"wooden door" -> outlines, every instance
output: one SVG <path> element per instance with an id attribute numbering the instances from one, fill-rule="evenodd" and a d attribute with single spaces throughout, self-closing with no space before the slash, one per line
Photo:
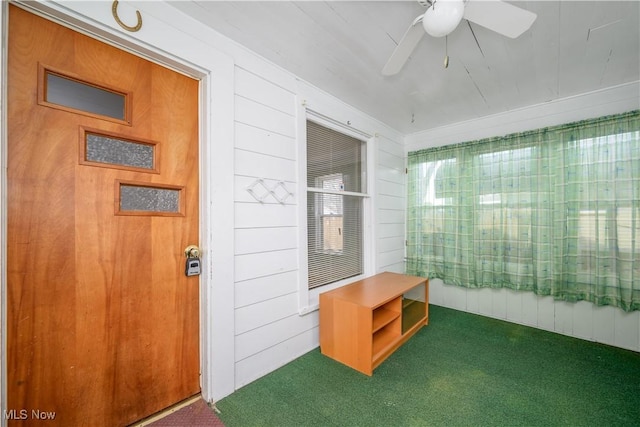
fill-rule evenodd
<path id="1" fill-rule="evenodd" d="M 13 425 L 116 426 L 129 424 L 199 392 L 199 277 L 185 275 L 185 246 L 198 243 L 198 162 L 198 82 L 192 79 L 38 17 L 14 6 L 10 6 L 8 65 L 8 219 L 7 252 L 8 410 L 5 415 Z"/>

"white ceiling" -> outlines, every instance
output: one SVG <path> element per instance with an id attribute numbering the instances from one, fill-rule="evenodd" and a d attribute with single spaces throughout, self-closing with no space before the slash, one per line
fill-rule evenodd
<path id="1" fill-rule="evenodd" d="M 426 10 L 416 1 L 222 1 L 192 0 L 172 3 L 175 7 L 317 87 L 406 134 L 618 85 L 640 80 L 640 1 L 515 1 L 509 2 L 539 15 L 531 28 L 517 39 L 510 39 L 474 24 L 472 32 L 464 19 L 448 39 L 449 68 L 444 69 L 445 39 L 425 36 L 399 75 L 382 77 L 381 70 L 411 22 Z"/>

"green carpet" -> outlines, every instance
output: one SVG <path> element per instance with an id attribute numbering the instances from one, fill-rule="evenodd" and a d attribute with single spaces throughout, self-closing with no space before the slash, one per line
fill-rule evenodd
<path id="1" fill-rule="evenodd" d="M 368 377 L 324 356 L 316 349 L 217 402 L 220 418 L 226 426 L 574 426 L 640 426 L 640 353 L 572 338 L 532 328 L 436 306 L 430 306 L 430 323 L 391 356 Z"/>

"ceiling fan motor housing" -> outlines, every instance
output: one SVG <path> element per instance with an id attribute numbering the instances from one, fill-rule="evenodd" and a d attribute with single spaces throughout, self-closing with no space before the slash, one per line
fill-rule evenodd
<path id="1" fill-rule="evenodd" d="M 426 32 L 433 37 L 442 37 L 451 33 L 457 26 L 463 17 L 464 13 L 464 4 L 463 0 L 434 0 L 432 5 L 428 8 L 424 15 L 422 23 Z"/>

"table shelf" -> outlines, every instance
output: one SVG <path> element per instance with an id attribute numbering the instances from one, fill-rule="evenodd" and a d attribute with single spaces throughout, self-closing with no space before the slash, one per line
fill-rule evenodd
<path id="1" fill-rule="evenodd" d="M 332 358 L 367 375 L 372 375 L 375 368 L 423 326 L 428 324 L 428 278 L 385 272 L 324 293 L 320 294 L 320 344 L 322 354 Z"/>

